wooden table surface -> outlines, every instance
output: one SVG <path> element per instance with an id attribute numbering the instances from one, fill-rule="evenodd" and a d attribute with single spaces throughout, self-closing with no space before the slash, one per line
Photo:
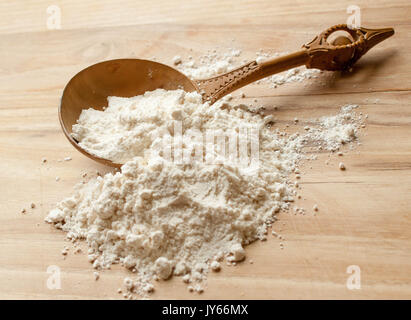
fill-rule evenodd
<path id="1" fill-rule="evenodd" d="M 77 152 L 64 137 L 57 119 L 57 109 L 64 86 L 73 75 L 85 67 L 99 61 L 123 57 L 152 58 L 170 64 L 174 55 L 197 56 L 217 46 L 221 49 L 233 47 L 241 49 L 244 57 L 255 57 L 256 50 L 263 49 L 281 52 L 295 50 L 325 28 L 338 23 L 345 23 L 348 16 L 346 9 L 353 1 L 295 1 L 168 1 L 2 1 L 0 6 L 0 298 L 19 299 L 121 298 L 116 292 L 127 272 L 118 266 L 101 273 L 100 280 L 94 281 L 92 268 L 84 254 L 69 253 L 67 259 L 62 259 L 61 250 L 65 244 L 64 234 L 43 222 L 44 217 L 56 202 L 71 194 L 73 186 L 80 181 L 82 172 L 109 171 Z M 411 298 L 411 5 L 408 0 L 378 1 L 355 1 L 361 10 L 363 27 L 395 27 L 396 35 L 373 49 L 357 64 L 352 73 L 321 77 L 313 81 L 291 84 L 272 89 L 265 85 L 251 85 L 243 90 L 251 100 L 257 98 L 267 106 L 279 106 L 275 114 L 281 130 L 297 116 L 303 127 L 305 119 L 336 113 L 340 106 L 347 103 L 359 104 L 361 113 L 370 115 L 360 138 L 362 145 L 344 155 L 343 160 L 347 167 L 345 173 L 337 169 L 339 159 L 334 155 L 326 165 L 327 154 L 320 155 L 319 160 L 304 168 L 301 182 L 303 198 L 298 203 L 310 212 L 305 216 L 282 213 L 277 227 L 286 239 L 282 251 L 277 239 L 270 237 L 267 242 L 255 243 L 246 248 L 248 256 L 254 263 L 245 262 L 235 267 L 225 267 L 223 271 L 209 276 L 207 290 L 201 295 L 190 295 L 179 277 L 159 284 L 153 298 L 179 299 L 196 298 L 238 299 L 321 298 L 367 299 L 372 298 Z M 47 7 L 52 3 L 61 8 L 61 30 L 47 30 Z M 349 266 L 359 266 L 361 273 L 361 289 L 351 290 L 346 286 Z M 61 290 L 47 288 L 48 267 L 55 265 L 61 269 Z M 315 217 L 310 209 L 315 202 L 321 209 Z M 57 161 L 70 155 L 73 161 Z M 36 209 L 29 209 L 31 201 L 36 204 Z M 40 163 L 43 156 L 49 161 L 45 164 Z M 20 212 L 23 207 L 27 208 L 26 215 Z"/>

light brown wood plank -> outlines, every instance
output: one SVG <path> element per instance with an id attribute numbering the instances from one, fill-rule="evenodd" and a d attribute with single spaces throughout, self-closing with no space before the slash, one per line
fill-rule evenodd
<path id="1" fill-rule="evenodd" d="M 110 171 L 76 152 L 61 132 L 57 117 L 57 108 L 62 91 L 68 80 L 84 67 L 102 60 L 124 57 L 152 58 L 170 65 L 173 55 L 197 56 L 218 46 L 222 49 L 233 47 L 242 49 L 244 57 L 252 58 L 260 48 L 278 52 L 295 50 L 325 28 L 346 21 L 346 8 L 350 1 L 324 3 L 319 1 L 260 1 L 143 1 L 53 1 L 62 8 L 62 30 L 54 31 L 46 29 L 46 11 L 49 1 L 1 1 L 0 9 L 0 298 L 15 299 L 74 299 L 121 298 L 116 292 L 127 272 L 118 266 L 102 273 L 99 281 L 94 281 L 91 267 L 84 254 L 75 255 L 71 252 L 66 260 L 62 259 L 61 250 L 66 243 L 63 234 L 42 221 L 49 210 L 57 202 L 69 195 L 83 172 Z M 360 145 L 343 156 L 347 169 L 344 173 L 337 168 L 340 157 L 333 155 L 327 166 L 328 154 L 319 154 L 319 160 L 305 164 L 303 169 L 301 199 L 298 204 L 308 209 L 306 217 L 281 212 L 279 222 L 273 226 L 286 238 L 282 251 L 277 239 L 270 237 L 267 242 L 255 243 L 247 247 L 248 260 L 235 267 L 225 267 L 220 274 L 209 274 L 208 288 L 202 296 L 189 294 L 179 277 L 159 284 L 153 298 L 176 299 L 201 298 L 249 299 L 286 298 L 342 298 L 349 299 L 390 298 L 410 299 L 411 295 L 411 75 L 411 3 L 405 0 L 381 1 L 356 1 L 363 11 L 363 25 L 373 27 L 393 26 L 396 31 L 395 36 L 371 51 L 359 62 L 350 74 L 324 74 L 318 79 L 271 89 L 264 85 L 251 85 L 244 89 L 250 103 L 255 97 L 268 108 L 275 106 L 276 125 L 282 129 L 296 117 L 300 118 L 299 127 L 312 118 L 336 113 L 339 107 L 347 103 L 359 104 L 361 113 L 369 115 L 366 128 L 361 130 Z M 361 266 L 362 290 L 348 290 L 346 268 L 351 265 Z M 58 265 L 62 272 L 62 290 L 49 290 L 46 286 L 49 265 Z M 32 200 L 38 207 L 24 215 L 20 213 L 22 207 L 28 208 Z M 318 216 L 313 216 L 311 210 L 315 202 L 320 208 Z M 57 162 L 67 156 L 74 158 L 69 162 Z M 41 164 L 42 156 L 48 159 L 47 164 Z"/>

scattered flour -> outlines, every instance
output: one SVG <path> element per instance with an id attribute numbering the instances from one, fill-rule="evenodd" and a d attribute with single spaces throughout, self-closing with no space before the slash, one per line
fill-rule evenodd
<path id="1" fill-rule="evenodd" d="M 275 88 L 282 85 L 289 83 L 296 82 L 301 82 L 308 79 L 317 78 L 319 74 L 323 73 L 325 72 L 317 69 L 308 69 L 304 66 L 294 68 L 271 76 L 260 80 L 256 83 L 260 84 L 263 83 L 268 84 L 271 88 Z M 268 59 L 279 57 L 287 54 L 287 52 L 270 54 L 262 51 L 258 51 L 256 60 L 258 64 Z"/>
<path id="2" fill-rule="evenodd" d="M 203 79 L 216 76 L 234 69 L 242 64 L 247 62 L 247 60 L 241 60 L 241 50 L 235 49 L 230 49 L 226 52 L 220 53 L 216 50 L 211 51 L 196 60 L 190 56 L 187 60 L 183 60 L 180 56 L 173 57 L 173 63 L 179 70 L 192 79 Z M 263 83 L 267 84 L 272 88 L 293 82 L 301 82 L 307 79 L 317 78 L 319 74 L 324 72 L 317 69 L 307 69 L 306 67 L 302 66 L 285 71 L 257 81 L 257 85 Z M 284 55 L 285 53 L 269 53 L 261 51 L 256 53 L 256 59 L 257 63 L 261 63 L 266 60 Z"/>
<path id="3" fill-rule="evenodd" d="M 77 124 L 73 126 L 73 135 L 83 148 L 96 155 L 124 164 L 119 172 L 99 176 L 77 186 L 74 194 L 59 203 L 46 217 L 46 221 L 67 232 L 67 237 L 73 241 L 85 239 L 89 247 L 88 258 L 96 270 L 107 269 L 113 264 L 119 263 L 136 273 L 134 280 L 129 277 L 123 282 L 126 289 L 125 298 L 132 298 L 132 292 L 144 297 L 154 290 L 152 280 L 167 279 L 174 275 L 183 277 L 183 281 L 189 284 L 189 290 L 201 293 L 208 270 L 220 270 L 220 261 L 226 259 L 227 263 L 236 264 L 246 258 L 244 246 L 258 239 L 264 240 L 277 212 L 288 209 L 295 196 L 294 186 L 289 179 L 290 172 L 299 173 L 297 166 L 299 161 L 308 158 L 302 150 L 308 146 L 323 147 L 329 150 L 336 150 L 344 143 L 352 142 L 356 137 L 359 122 L 354 112 L 354 106 L 347 106 L 336 116 L 322 118 L 302 132 L 289 135 L 271 127 L 275 117 L 251 112 L 243 105 L 232 105 L 226 99 L 211 105 L 203 103 L 198 93 L 187 93 L 181 90 L 169 91 L 159 89 L 133 98 L 108 97 L 109 106 L 103 112 L 91 109 L 83 111 Z M 182 134 L 190 136 L 194 131 L 203 133 L 213 129 L 221 135 L 228 134 L 234 130 L 252 126 L 258 130 L 258 166 L 252 170 L 219 152 L 220 162 L 207 163 L 207 155 L 196 140 L 180 140 L 174 129 L 180 122 Z M 172 138 L 179 141 L 183 152 L 191 157 L 189 162 L 178 163 L 175 158 L 166 158 L 161 147 L 170 144 Z M 200 147 L 200 158 L 194 158 L 193 150 Z M 251 152 L 247 146 L 246 155 Z"/>
<path id="4" fill-rule="evenodd" d="M 211 51 L 195 60 L 191 55 L 187 60 L 183 60 L 180 56 L 174 58 L 173 62 L 179 70 L 189 77 L 193 79 L 200 79 L 212 77 L 229 71 L 233 69 L 241 64 L 237 58 L 241 55 L 241 51 L 236 49 L 231 49 L 227 52 L 223 53 L 219 53 L 215 50 Z"/>
<path id="5" fill-rule="evenodd" d="M 342 107 L 340 113 L 334 116 L 323 117 L 319 119 L 319 128 L 308 128 L 311 137 L 316 141 L 322 142 L 324 148 L 330 151 L 335 151 L 339 149 L 341 145 L 353 141 L 357 135 L 358 123 L 358 119 L 352 111 L 358 107 L 357 105 L 347 105 Z"/>

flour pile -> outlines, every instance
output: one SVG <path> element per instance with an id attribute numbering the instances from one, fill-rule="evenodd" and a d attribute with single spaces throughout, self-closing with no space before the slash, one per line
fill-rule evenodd
<path id="1" fill-rule="evenodd" d="M 335 151 L 341 144 L 356 140 L 359 121 L 353 110 L 357 106 L 345 106 L 339 115 L 331 118 L 323 118 L 314 126 L 289 136 L 271 127 L 275 121 L 274 117 L 250 112 L 245 105 L 232 105 L 227 99 L 211 105 L 204 103 L 198 93 L 188 93 L 181 90 L 169 91 L 159 89 L 140 96 L 130 98 L 108 97 L 108 106 L 104 111 L 84 110 L 77 124 L 73 126 L 73 135 L 88 152 L 123 164 L 120 172 L 107 174 L 77 186 L 74 194 L 61 202 L 48 214 L 46 221 L 67 232 L 67 237 L 73 241 L 86 239 L 89 249 L 89 259 L 96 269 L 107 269 L 113 264 L 119 263 L 136 273 L 136 279 L 126 278 L 125 285 L 129 299 L 135 293 L 143 296 L 154 290 L 152 279 L 167 279 L 173 275 L 182 276 L 191 291 L 202 292 L 208 270 L 219 271 L 222 260 L 232 265 L 245 259 L 244 246 L 258 239 L 264 240 L 277 212 L 288 209 L 295 194 L 294 186 L 289 179 L 290 172 L 296 172 L 299 161 L 305 158 L 303 149 L 308 146 L 320 146 Z M 214 134 L 212 140 L 207 140 L 210 132 Z"/>

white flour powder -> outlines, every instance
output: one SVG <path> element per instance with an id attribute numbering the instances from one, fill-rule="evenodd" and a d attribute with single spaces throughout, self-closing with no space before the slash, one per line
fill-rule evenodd
<path id="1" fill-rule="evenodd" d="M 159 89 L 133 98 L 108 97 L 108 107 L 103 111 L 89 109 L 82 112 L 77 124 L 73 126 L 73 136 L 85 150 L 97 156 L 124 164 L 119 172 L 92 179 L 87 183 L 77 185 L 74 194 L 61 202 L 48 214 L 46 221 L 67 232 L 67 237 L 73 241 L 85 239 L 89 247 L 88 257 L 95 269 L 106 269 L 118 262 L 136 274 L 124 280 L 124 298 L 132 298 L 133 292 L 143 297 L 154 291 L 153 280 L 167 279 L 174 275 L 181 276 L 190 291 L 202 292 L 208 270 L 219 271 L 224 258 L 231 265 L 246 259 L 244 246 L 258 239 L 264 240 L 277 212 L 288 209 L 296 194 L 297 182 L 292 183 L 289 178 L 291 171 L 299 178 L 298 162 L 305 158 L 313 160 L 315 156 L 304 156 L 306 149 L 336 151 L 341 145 L 356 140 L 360 119 L 355 113 L 353 105 L 343 107 L 340 113 L 334 116 L 317 119 L 301 133 L 287 134 L 271 127 L 275 120 L 272 115 L 264 116 L 244 105 L 231 105 L 228 97 L 212 105 L 203 102 L 198 93 L 187 93 L 181 90 L 167 91 Z M 242 64 L 240 50 L 232 49 L 222 54 L 214 50 L 197 59 L 174 57 L 173 64 L 192 79 L 208 78 L 228 71 Z M 316 77 L 319 71 L 300 67 L 258 81 L 272 87 Z M 257 53 L 257 62 L 280 55 L 261 52 Z M 304 213 L 305 209 L 297 208 L 296 212 Z"/>
<path id="2" fill-rule="evenodd" d="M 335 151 L 339 149 L 341 145 L 349 142 L 355 139 L 356 135 L 357 125 L 358 120 L 352 110 L 358 107 L 355 105 L 347 105 L 341 108 L 341 112 L 335 116 L 323 117 L 319 119 L 319 128 L 309 128 L 308 130 L 312 139 L 317 141 L 321 141 L 324 148 L 330 151 Z"/>
<path id="3" fill-rule="evenodd" d="M 133 98 L 108 97 L 109 104 L 105 111 L 87 110 L 83 111 L 77 125 L 73 126 L 73 135 L 83 148 L 96 155 L 122 163 L 121 172 L 107 174 L 77 186 L 74 194 L 61 202 L 47 216 L 46 221 L 67 232 L 67 237 L 73 240 L 86 239 L 89 249 L 89 259 L 97 270 L 109 268 L 111 264 L 120 263 L 137 274 L 135 279 L 127 278 L 125 284 L 127 290 L 142 295 L 154 291 L 151 279 L 166 279 L 173 275 L 181 275 L 191 290 L 202 292 L 202 284 L 209 269 L 218 270 L 221 264 L 216 263 L 226 258 L 227 263 L 237 263 L 245 258 L 244 246 L 258 239 L 265 239 L 268 228 L 275 219 L 275 213 L 289 207 L 295 193 L 294 186 L 289 180 L 289 173 L 293 171 L 297 173 L 296 164 L 304 158 L 302 149 L 307 146 L 336 150 L 340 146 L 355 139 L 359 122 L 353 111 L 354 106 L 344 107 L 338 116 L 320 119 L 316 125 L 287 137 L 284 133 L 269 127 L 275 120 L 271 117 L 249 112 L 244 105 L 234 106 L 225 101 L 218 102 L 213 105 L 203 104 L 199 93 L 187 93 L 181 90 L 169 91 L 159 89 Z M 254 142 L 258 145 L 258 166 L 252 170 L 227 156 L 218 149 L 213 154 L 218 161 L 207 163 L 208 155 L 198 140 L 187 140 L 182 138 L 199 132 L 203 133 L 211 130 L 223 136 L 251 126 L 259 130 Z M 180 164 L 174 159 L 165 157 L 164 146 L 170 145 L 173 136 L 184 152 L 193 157 L 193 150 L 201 150 L 200 157 Z M 181 125 L 182 136 L 178 137 L 175 131 Z M 252 151 L 247 143 L 246 156 L 250 155 Z"/>

